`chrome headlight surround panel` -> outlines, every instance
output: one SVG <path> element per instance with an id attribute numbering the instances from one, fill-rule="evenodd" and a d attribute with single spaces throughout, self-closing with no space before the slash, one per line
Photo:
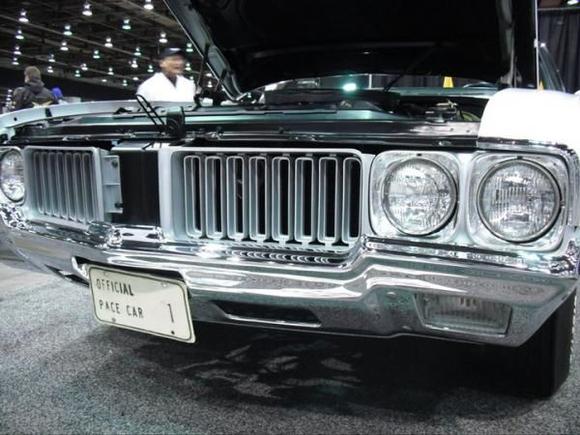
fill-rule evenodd
<path id="1" fill-rule="evenodd" d="M 381 237 L 394 238 L 409 240 L 445 242 L 450 240 L 454 234 L 457 226 L 457 222 L 459 199 L 459 186 L 460 172 L 458 159 L 454 154 L 442 152 L 430 152 L 388 151 L 377 156 L 372 165 L 370 183 L 370 218 L 372 228 L 375 234 Z M 410 234 L 395 225 L 389 217 L 383 206 L 383 199 L 384 185 L 388 176 L 399 167 L 413 161 L 423 161 L 427 164 L 433 165 L 449 178 L 452 188 L 453 204 L 440 224 L 432 230 L 424 234 Z"/>
<path id="2" fill-rule="evenodd" d="M 568 168 L 565 162 L 558 156 L 518 153 L 487 153 L 475 156 L 470 165 L 470 179 L 468 189 L 469 205 L 467 211 L 467 229 L 470 236 L 477 245 L 504 250 L 509 247 L 521 250 L 536 250 L 549 251 L 557 248 L 561 242 L 569 219 L 570 205 L 573 201 L 570 195 L 570 185 Z M 552 180 L 559 196 L 559 205 L 553 217 L 543 229 L 532 237 L 509 240 L 495 233 L 481 212 L 480 192 L 487 179 L 499 170 L 507 165 L 517 162 L 527 164 L 541 171 Z"/>
<path id="3" fill-rule="evenodd" d="M 20 148 L 12 146 L 6 147 L 0 147 L 0 170 L 1 172 L 2 163 L 5 157 L 11 153 L 18 153 L 22 161 L 23 171 L 22 176 L 23 188 L 24 192 L 21 198 L 17 199 L 12 198 L 7 194 L 5 193 L 4 189 L 0 186 L 0 202 L 4 203 L 8 203 L 16 205 L 22 205 L 25 201 L 27 196 L 27 192 L 25 180 L 25 163 L 23 154 Z M 0 185 L 2 176 L 0 172 Z"/>

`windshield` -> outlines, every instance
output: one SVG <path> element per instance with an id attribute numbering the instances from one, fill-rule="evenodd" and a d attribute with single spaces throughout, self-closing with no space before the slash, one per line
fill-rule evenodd
<path id="1" fill-rule="evenodd" d="M 295 89 L 341 89 L 348 92 L 352 91 L 373 89 L 378 90 L 384 89 L 395 80 L 396 80 L 391 89 L 404 88 L 475 88 L 479 87 L 488 88 L 496 88 L 496 84 L 469 79 L 454 77 L 450 77 L 427 75 L 411 75 L 400 77 L 395 75 L 381 74 L 359 74 L 355 75 L 345 75 L 302 79 L 286 81 L 266 86 L 265 90 L 270 91 L 274 90 Z"/>

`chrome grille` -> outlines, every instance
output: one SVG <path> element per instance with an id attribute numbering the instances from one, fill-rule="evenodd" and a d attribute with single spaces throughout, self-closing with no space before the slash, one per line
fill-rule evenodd
<path id="1" fill-rule="evenodd" d="M 266 154 L 238 153 L 196 153 L 183 156 L 181 161 L 183 205 L 183 232 L 186 238 L 262 242 L 273 242 L 283 245 L 287 244 L 336 246 L 352 244 L 360 236 L 361 191 L 361 162 L 357 157 L 349 155 L 278 153 Z"/>
<path id="2" fill-rule="evenodd" d="M 30 170 L 31 205 L 37 218 L 45 218 L 81 224 L 87 224 L 92 221 L 100 219 L 97 194 L 97 186 L 94 154 L 90 151 L 45 150 L 39 149 L 31 152 L 28 158 L 29 172 Z"/>

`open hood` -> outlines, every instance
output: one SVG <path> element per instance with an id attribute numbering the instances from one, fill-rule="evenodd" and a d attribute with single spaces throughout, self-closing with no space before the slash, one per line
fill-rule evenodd
<path id="1" fill-rule="evenodd" d="M 408 72 L 469 78 L 494 82 L 501 80 L 508 85 L 535 87 L 537 83 L 536 20 L 536 0 L 267 0 L 164 0 L 205 59 L 210 69 L 222 82 L 229 95 L 233 97 L 267 84 L 291 79 L 360 73 L 393 74 Z"/>

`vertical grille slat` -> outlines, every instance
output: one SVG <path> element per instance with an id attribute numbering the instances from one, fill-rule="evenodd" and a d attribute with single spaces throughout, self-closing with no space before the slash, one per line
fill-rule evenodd
<path id="1" fill-rule="evenodd" d="M 346 158 L 343 163 L 342 192 L 342 232 L 341 236 L 343 241 L 350 243 L 355 242 L 360 233 L 360 199 L 362 189 L 361 182 L 361 172 L 360 162 L 354 158 Z"/>
<path id="2" fill-rule="evenodd" d="M 258 156 L 249 158 L 249 235 L 250 239 L 260 242 L 266 240 L 270 237 L 271 205 L 270 193 L 271 179 L 271 174 L 269 160 L 263 156 Z"/>
<path id="3" fill-rule="evenodd" d="M 296 152 L 287 153 L 283 152 L 253 153 L 229 151 L 218 154 L 200 150 L 182 157 L 183 211 L 175 210 L 183 216 L 183 232 L 189 239 L 221 239 L 225 240 L 274 243 L 279 245 L 350 246 L 360 237 L 362 189 L 362 168 L 360 160 L 351 154 L 333 155 L 312 151 L 301 154 Z"/>
<path id="4" fill-rule="evenodd" d="M 288 157 L 275 157 L 272 161 L 272 239 L 283 244 L 293 239 L 293 225 L 294 217 L 293 213 L 294 193 L 294 170 L 292 160 Z"/>
<path id="5" fill-rule="evenodd" d="M 248 233 L 248 200 L 249 190 L 247 162 L 240 156 L 227 157 L 227 234 L 230 239 L 237 240 L 242 240 L 246 238 Z"/>
<path id="6" fill-rule="evenodd" d="M 33 151 L 29 161 L 32 169 L 32 193 L 35 212 L 39 218 L 48 218 L 66 222 L 81 224 L 87 224 L 99 218 L 98 205 L 96 168 L 94 163 L 95 155 L 89 150 L 40 149 Z"/>

